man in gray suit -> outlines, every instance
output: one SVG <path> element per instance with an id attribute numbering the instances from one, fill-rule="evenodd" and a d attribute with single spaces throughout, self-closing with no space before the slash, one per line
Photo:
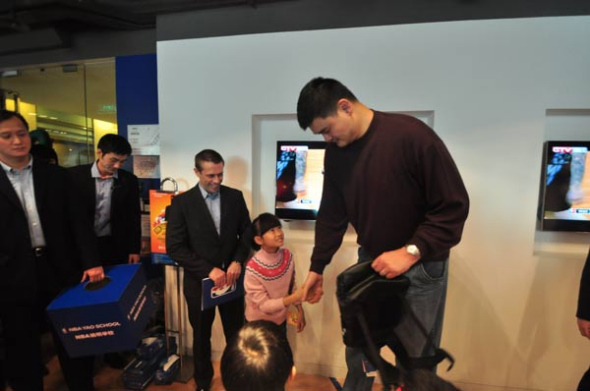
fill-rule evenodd
<path id="1" fill-rule="evenodd" d="M 194 171 L 200 182 L 188 191 L 173 198 L 172 202 L 167 211 L 166 247 L 168 255 L 184 268 L 184 293 L 188 304 L 189 320 L 193 328 L 194 375 L 197 386 L 197 391 L 210 389 L 213 373 L 213 367 L 211 361 L 211 330 L 215 315 L 215 308 L 201 310 L 202 279 L 210 277 L 218 288 L 232 284 L 239 279 L 242 272 L 242 264 L 247 260 L 250 250 L 246 240 L 242 239 L 251 222 L 248 209 L 241 191 L 221 185 L 224 172 L 224 161 L 221 155 L 214 150 L 206 149 L 196 154 Z M 226 341 L 239 331 L 244 322 L 244 304 L 242 299 L 237 299 L 219 306 Z"/>

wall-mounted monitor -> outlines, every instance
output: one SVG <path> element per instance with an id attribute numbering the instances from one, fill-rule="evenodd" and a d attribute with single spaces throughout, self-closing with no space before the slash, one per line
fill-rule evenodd
<path id="1" fill-rule="evenodd" d="M 275 213 L 279 218 L 287 220 L 315 220 L 321 200 L 323 184 L 324 155 L 327 142 L 319 141 L 278 141 L 276 149 L 276 181 L 275 204 Z"/>
<path id="2" fill-rule="evenodd" d="M 539 202 L 538 227 L 544 231 L 565 231 L 590 232 L 590 141 L 547 141 L 544 145 L 541 181 Z"/>

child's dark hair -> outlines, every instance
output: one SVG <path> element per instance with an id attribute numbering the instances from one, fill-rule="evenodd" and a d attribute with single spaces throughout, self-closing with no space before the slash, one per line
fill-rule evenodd
<path id="1" fill-rule="evenodd" d="M 251 244 L 254 249 L 259 250 L 260 246 L 254 241 L 254 237 L 258 236 L 262 236 L 268 231 L 273 228 L 278 227 L 282 227 L 280 220 L 274 215 L 270 213 L 262 213 L 253 221 L 251 227 L 252 233 Z"/>
<path id="2" fill-rule="evenodd" d="M 246 324 L 228 343 L 221 358 L 221 374 L 223 385 L 227 391 L 283 391 L 294 364 L 292 351 L 279 326 L 272 322 L 265 320 L 257 320 Z"/>

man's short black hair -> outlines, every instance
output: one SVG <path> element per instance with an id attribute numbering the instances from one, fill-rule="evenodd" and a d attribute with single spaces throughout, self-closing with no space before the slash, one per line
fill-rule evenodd
<path id="1" fill-rule="evenodd" d="M 115 134 L 105 134 L 99 141 L 97 148 L 100 149 L 103 154 L 113 153 L 119 155 L 124 155 L 128 156 L 132 154 L 132 149 L 130 143 L 122 136 Z"/>
<path id="2" fill-rule="evenodd" d="M 29 124 L 21 114 L 17 112 L 8 110 L 1 110 L 0 113 L 0 123 L 1 123 L 8 120 L 12 118 L 17 118 L 21 120 L 27 130 L 29 130 Z"/>
<path id="3" fill-rule="evenodd" d="M 223 385 L 227 391 L 283 391 L 293 366 L 293 358 L 292 351 L 287 340 L 280 327 L 274 323 L 266 320 L 257 320 L 246 324 L 228 343 L 221 358 L 221 374 Z"/>
<path id="4" fill-rule="evenodd" d="M 341 99 L 347 99 L 354 103 L 358 101 L 354 94 L 345 86 L 340 82 L 334 79 L 318 77 L 308 82 L 301 90 L 297 105 L 297 117 L 299 125 L 304 130 L 308 128 L 315 119 L 320 118 L 325 118 L 336 113 L 337 109 L 337 102 Z"/>
<path id="5" fill-rule="evenodd" d="M 202 162 L 210 162 L 216 164 L 221 163 L 225 163 L 222 157 L 217 151 L 210 149 L 205 149 L 196 154 L 194 159 L 195 163 L 195 167 L 198 171 L 202 171 Z"/>

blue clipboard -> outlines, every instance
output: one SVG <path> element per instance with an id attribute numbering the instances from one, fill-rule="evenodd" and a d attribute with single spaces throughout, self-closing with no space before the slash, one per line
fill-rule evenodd
<path id="1" fill-rule="evenodd" d="M 233 285 L 229 286 L 227 285 L 220 289 L 216 289 L 213 280 L 209 278 L 204 278 L 202 281 L 201 310 L 203 310 L 240 298 L 244 297 L 243 272 L 240 277 Z"/>

